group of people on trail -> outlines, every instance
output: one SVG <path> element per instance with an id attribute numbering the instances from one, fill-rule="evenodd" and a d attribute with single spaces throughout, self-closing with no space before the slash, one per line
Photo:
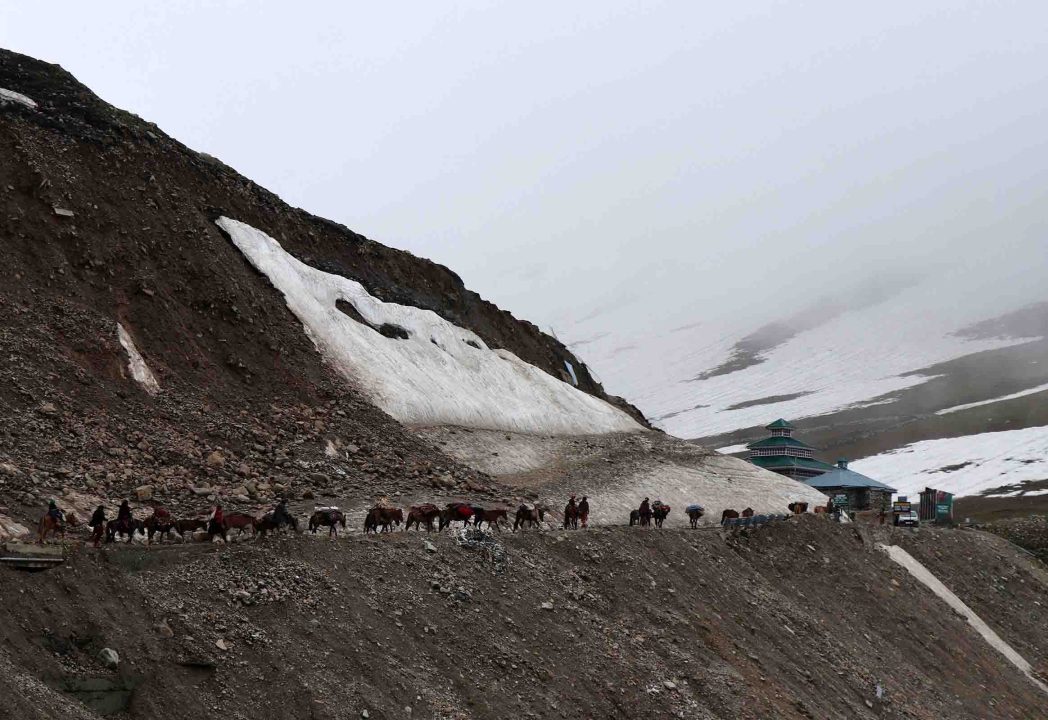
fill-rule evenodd
<path id="1" fill-rule="evenodd" d="M 99 504 L 89 520 L 88 525 L 92 530 L 91 540 L 96 547 L 100 546 L 108 524 L 104 505 Z M 116 519 L 110 526 L 114 533 L 118 531 L 128 534 L 133 530 L 133 517 L 129 503 L 125 498 L 119 507 Z M 51 500 L 51 505 L 55 506 L 55 501 Z"/>
<path id="2" fill-rule="evenodd" d="M 583 496 L 580 501 L 576 501 L 576 495 L 572 494 L 565 508 L 563 527 L 577 529 L 580 524 L 583 529 L 587 528 L 590 509 L 587 496 Z"/>

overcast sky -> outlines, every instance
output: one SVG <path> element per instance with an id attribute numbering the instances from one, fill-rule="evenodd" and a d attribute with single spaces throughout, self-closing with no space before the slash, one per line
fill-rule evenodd
<path id="1" fill-rule="evenodd" d="M 374 239 L 448 264 L 474 289 L 517 314 L 570 333 L 571 322 L 599 310 L 633 328 L 648 321 L 677 323 L 712 313 L 752 316 L 772 297 L 808 298 L 820 287 L 845 288 L 884 274 L 940 272 L 996 264 L 1028 281 L 1048 274 L 1045 233 L 1048 190 L 1048 6 L 1043 0 L 976 2 L 959 0 L 740 2 L 325 2 L 84 2 L 63 4 L 7 1 L 0 12 L 0 45 L 63 65 L 107 101 L 141 115 L 193 148 L 211 153 L 297 206 L 340 221 Z"/>

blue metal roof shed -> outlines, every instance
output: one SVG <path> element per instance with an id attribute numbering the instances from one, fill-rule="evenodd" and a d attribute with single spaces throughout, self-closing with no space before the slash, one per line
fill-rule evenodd
<path id="1" fill-rule="evenodd" d="M 897 493 L 896 489 L 874 480 L 864 475 L 848 469 L 846 461 L 840 460 L 835 468 L 819 476 L 802 479 L 805 483 L 814 488 L 822 490 L 837 488 L 862 488 Z"/>

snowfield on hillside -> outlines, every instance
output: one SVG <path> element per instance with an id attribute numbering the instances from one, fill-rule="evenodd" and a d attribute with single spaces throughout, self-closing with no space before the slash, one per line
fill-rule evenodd
<path id="1" fill-rule="evenodd" d="M 624 311 L 613 311 L 557 330 L 575 352 L 615 391 L 637 406 L 658 427 L 681 438 L 702 438 L 765 424 L 778 416 L 796 420 L 869 404 L 878 397 L 927 382 L 932 376 L 907 373 L 970 354 L 1027 342 L 1032 338 L 968 338 L 953 334 L 977 322 L 1011 311 L 1043 296 L 1043 289 L 1001 281 L 993 293 L 979 296 L 986 302 L 974 309 L 963 294 L 988 283 L 987 278 L 958 274 L 932 278 L 868 307 L 849 310 L 756 355 L 764 361 L 703 378 L 703 375 L 732 359 L 736 343 L 779 316 L 767 315 L 745 322 L 716 315 L 727 311 L 706 306 L 698 314 L 702 322 L 659 327 L 657 319 L 628 334 L 617 324 Z M 789 306 L 779 311 L 785 315 L 797 310 Z"/>
<path id="2" fill-rule="evenodd" d="M 357 282 L 307 266 L 282 249 L 278 242 L 263 232 L 241 222 L 224 217 L 216 221 L 248 259 L 279 290 L 324 358 L 359 386 L 381 408 L 400 421 L 411 424 L 448 424 L 525 432 L 572 434 L 640 430 L 640 426 L 622 411 L 555 378 L 504 349 L 490 350 L 478 335 L 445 320 L 432 311 L 380 301 Z M 340 301 L 348 304 L 363 321 L 350 316 L 336 305 Z"/>
<path id="3" fill-rule="evenodd" d="M 854 461 L 850 465 L 851 469 L 897 488 L 900 495 L 914 496 L 926 487 L 950 492 L 957 496 L 976 495 L 1001 486 L 1020 485 L 1025 482 L 1048 479 L 1048 426 L 917 442 L 889 452 Z M 1004 495 L 1020 494 L 1021 490 L 1000 492 Z"/>

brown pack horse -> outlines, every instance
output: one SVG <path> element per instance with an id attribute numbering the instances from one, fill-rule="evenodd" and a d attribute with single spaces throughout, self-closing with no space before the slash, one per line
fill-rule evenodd
<path id="1" fill-rule="evenodd" d="M 228 542 L 228 535 L 229 531 L 234 529 L 238 530 L 238 539 L 244 532 L 244 530 L 250 528 L 255 535 L 255 526 L 257 519 L 252 515 L 246 513 L 236 512 L 234 513 L 229 513 L 224 516 L 221 528 L 221 535 L 223 540 Z"/>
<path id="2" fill-rule="evenodd" d="M 369 510 L 365 518 L 364 527 L 365 535 L 369 532 L 378 533 L 380 525 L 382 528 L 382 532 L 391 532 L 393 528 L 403 522 L 404 517 L 403 511 L 399 508 L 380 506 L 375 506 Z"/>
<path id="3" fill-rule="evenodd" d="M 501 508 L 487 510 L 480 508 L 476 508 L 474 515 L 474 524 L 479 530 L 483 522 L 487 522 L 489 530 L 494 523 L 495 530 L 500 532 L 499 520 L 508 520 L 508 510 Z"/>
<path id="4" fill-rule="evenodd" d="M 475 511 L 474 507 L 466 503 L 456 502 L 446 504 L 444 509 L 440 512 L 438 528 L 440 531 L 449 526 L 454 522 L 459 521 L 463 522 L 464 526 L 469 525 L 473 516 Z"/>
<path id="5" fill-rule="evenodd" d="M 206 530 L 209 522 L 203 518 L 188 518 L 186 519 L 180 519 L 174 522 L 173 526 L 173 530 L 177 532 L 183 543 L 187 541 L 185 536 L 187 532 L 191 534 L 197 530 Z"/>
<path id="6" fill-rule="evenodd" d="M 161 540 L 166 540 L 168 535 L 174 528 L 175 524 L 170 514 L 162 508 L 157 508 L 152 515 L 143 522 L 143 527 L 147 535 L 148 542 L 152 543 L 154 536 L 159 535 Z"/>
<path id="7" fill-rule="evenodd" d="M 274 512 L 270 512 L 254 520 L 252 527 L 255 534 L 260 538 L 265 537 L 268 532 L 279 530 L 282 527 L 290 528 L 294 533 L 298 531 L 297 521 L 293 516 L 287 515 L 283 518 L 279 517 Z"/>
<path id="8" fill-rule="evenodd" d="M 578 507 L 574 495 L 572 495 L 564 509 L 563 522 L 563 529 L 578 529 Z"/>
<path id="9" fill-rule="evenodd" d="M 521 504 L 516 511 L 513 529 L 514 533 L 518 528 L 522 529 L 529 527 L 540 528 L 543 521 L 544 523 L 545 508 L 537 505 L 533 509 Z"/>
<path id="10" fill-rule="evenodd" d="M 344 513 L 337 509 L 329 509 L 327 510 L 318 510 L 313 513 L 309 520 L 309 529 L 311 533 L 315 534 L 320 526 L 329 526 L 329 536 L 337 537 L 337 525 L 341 524 L 342 528 L 346 529 L 346 518 Z"/>
<path id="11" fill-rule="evenodd" d="M 429 503 L 419 505 L 410 507 L 407 516 L 405 524 L 405 531 L 410 530 L 413 525 L 420 530 L 424 524 L 427 531 L 432 532 L 434 529 L 433 521 L 439 519 L 440 511 L 436 505 Z"/>
<path id="12" fill-rule="evenodd" d="M 106 543 L 112 543 L 116 541 L 119 536 L 127 535 L 127 543 L 131 543 L 135 533 L 145 534 L 145 530 L 143 521 L 135 519 L 125 520 L 114 519 L 107 522 L 106 527 Z"/>
<path id="13" fill-rule="evenodd" d="M 685 513 L 689 518 L 690 528 L 697 528 L 699 521 L 703 516 L 705 512 L 703 508 L 694 505 L 686 507 Z"/>
<path id="14" fill-rule="evenodd" d="M 52 539 L 57 539 L 60 535 L 64 540 L 65 532 L 65 524 L 49 514 L 45 514 L 40 520 L 38 524 L 38 544 L 43 544 L 48 534 L 52 535 Z"/>
<path id="15" fill-rule="evenodd" d="M 665 520 L 671 510 L 670 506 L 657 501 L 652 504 L 652 514 L 655 526 L 658 528 L 662 528 Z"/>
<path id="16" fill-rule="evenodd" d="M 722 513 L 721 523 L 723 526 L 728 519 L 739 519 L 739 512 L 733 509 L 725 509 Z"/>
<path id="17" fill-rule="evenodd" d="M 809 506 L 807 502 L 802 502 L 796 501 L 791 503 L 787 506 L 789 511 L 794 514 L 802 514 L 807 512 Z"/>

